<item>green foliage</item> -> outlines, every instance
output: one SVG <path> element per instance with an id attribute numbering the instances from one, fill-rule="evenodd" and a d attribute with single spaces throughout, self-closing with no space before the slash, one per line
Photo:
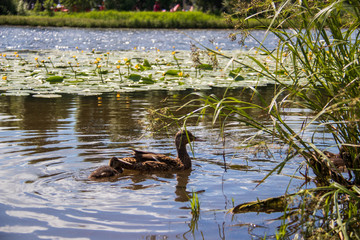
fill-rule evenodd
<path id="1" fill-rule="evenodd" d="M 85 27 L 95 27 L 118 28 L 122 27 L 135 28 L 226 28 L 231 27 L 224 19 L 220 17 L 199 12 L 178 12 L 174 13 L 166 12 L 121 12 L 110 10 L 112 11 L 98 11 L 75 13 L 56 13 L 54 17 L 38 16 L 30 16 L 25 18 L 10 16 L 0 16 L 0 24 L 15 25 L 46 26 L 52 26 Z"/>
<path id="2" fill-rule="evenodd" d="M 62 0 L 61 3 L 71 11 L 77 12 L 78 11 L 85 11 L 94 8 L 102 3 L 102 1 L 100 0 Z"/>
<path id="3" fill-rule="evenodd" d="M 17 9 L 17 14 L 19 15 L 23 15 L 21 16 L 27 15 L 27 7 L 28 7 L 27 3 L 22 0 L 19 0 L 18 2 Z"/>
<path id="4" fill-rule="evenodd" d="M 222 1 L 214 0 L 192 0 L 192 1 L 196 8 L 204 12 L 219 13 L 220 13 L 221 10 L 223 6 Z"/>
<path id="5" fill-rule="evenodd" d="M 37 0 L 34 6 L 33 11 L 37 12 L 37 13 L 41 11 L 42 10 L 42 6 L 39 0 Z"/>
<path id="6" fill-rule="evenodd" d="M 193 197 L 189 198 L 190 204 L 191 213 L 193 216 L 193 218 L 198 219 L 200 215 L 200 204 L 199 200 L 198 195 L 196 192 L 192 191 L 192 196 Z"/>
<path id="7" fill-rule="evenodd" d="M 52 0 L 46 0 L 44 3 L 44 7 L 46 12 L 49 16 L 53 16 L 54 14 L 53 9 L 52 9 L 54 6 L 54 1 Z"/>
<path id="8" fill-rule="evenodd" d="M 0 4 L 0 15 L 16 14 L 16 4 L 15 0 L 2 0 Z"/>

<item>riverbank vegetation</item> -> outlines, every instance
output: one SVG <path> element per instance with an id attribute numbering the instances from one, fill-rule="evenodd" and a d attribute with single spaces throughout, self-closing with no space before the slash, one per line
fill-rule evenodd
<path id="1" fill-rule="evenodd" d="M 360 89 L 359 80 L 360 72 L 359 55 L 360 36 L 359 32 L 360 14 L 357 1 L 329 0 L 326 6 L 319 6 L 316 1 L 283 1 L 269 8 L 266 14 L 272 13 L 274 22 L 268 29 L 280 39 L 277 49 L 268 49 L 263 45 L 258 49 L 271 60 L 275 62 L 276 69 L 270 70 L 266 62 L 261 61 L 257 56 L 248 56 L 257 67 L 242 62 L 243 66 L 254 71 L 276 83 L 275 91 L 271 101 L 267 101 L 253 88 L 253 97 L 247 102 L 233 97 L 201 96 L 202 103 L 199 109 L 188 115 L 200 114 L 210 114 L 223 130 L 222 135 L 226 134 L 226 123 L 230 120 L 235 120 L 257 130 L 257 134 L 240 145 L 255 146 L 260 143 L 257 139 L 265 134 L 272 136 L 274 143 L 287 147 L 287 155 L 282 159 L 273 159 L 279 163 L 261 182 L 275 174 L 280 174 L 287 164 L 292 164 L 295 157 L 301 155 L 304 160 L 293 177 L 305 179 L 304 185 L 299 188 L 298 192 L 290 193 L 284 188 L 285 196 L 278 198 L 272 198 L 267 201 L 258 201 L 258 209 L 279 199 L 278 205 L 284 209 L 283 224 L 279 228 L 276 238 L 281 239 L 301 238 L 310 239 L 359 239 L 360 180 L 360 127 L 359 123 L 360 103 Z M 304 109 L 304 115 L 298 117 L 304 120 L 300 126 L 294 126 L 287 123 L 287 108 L 291 105 Z M 314 142 L 314 137 L 306 138 L 304 133 L 323 134 L 324 131 L 333 135 L 334 143 L 322 143 Z M 260 121 L 257 117 L 248 114 L 250 108 L 255 110 L 269 121 Z M 247 205 L 255 207 L 254 203 L 236 206 L 231 212 L 242 213 Z M 238 29 L 242 37 L 251 37 L 251 33 Z M 291 31 L 281 30 L 283 22 L 291 26 Z M 273 156 L 272 151 L 279 151 L 268 147 L 269 156 Z M 315 188 L 307 188 L 309 182 L 316 184 Z M 344 29 L 343 18 L 350 19 Z M 339 153 L 331 153 L 330 150 L 337 149 Z M 254 39 L 261 43 L 267 39 Z M 336 165 L 339 160 L 342 166 Z"/>
<path id="2" fill-rule="evenodd" d="M 0 25 L 42 26 L 67 27 L 84 27 L 107 28 L 230 28 L 232 25 L 228 23 L 225 19 L 219 16 L 207 14 L 200 12 L 129 12 L 107 11 L 96 11 L 92 12 L 70 13 L 57 13 L 53 16 L 41 15 L 30 15 L 26 16 L 10 15 L 0 15 Z M 249 21 L 249 27 L 256 27 L 257 23 L 256 21 Z"/>

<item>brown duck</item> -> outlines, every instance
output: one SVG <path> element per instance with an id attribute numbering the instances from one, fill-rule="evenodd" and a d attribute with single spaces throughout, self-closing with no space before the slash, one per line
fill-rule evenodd
<path id="1" fill-rule="evenodd" d="M 175 136 L 175 144 L 177 151 L 177 158 L 172 158 L 168 156 L 161 154 L 136 150 L 133 150 L 134 154 L 134 157 L 130 157 L 118 159 L 120 167 L 126 169 L 142 171 L 179 171 L 189 169 L 191 168 L 191 159 L 187 152 L 186 147 L 188 143 L 199 139 L 197 138 L 191 133 L 188 131 L 182 130 L 177 132 Z"/>
<path id="2" fill-rule="evenodd" d="M 115 157 L 112 157 L 109 161 L 109 162 L 108 166 L 102 166 L 97 169 L 90 174 L 89 179 L 93 180 L 96 179 L 108 178 L 111 177 L 116 176 L 122 173 L 123 171 L 123 169 L 121 168 L 119 160 Z"/>

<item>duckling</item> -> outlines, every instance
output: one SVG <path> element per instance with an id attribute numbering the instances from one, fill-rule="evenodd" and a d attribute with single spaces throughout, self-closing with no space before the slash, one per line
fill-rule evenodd
<path id="1" fill-rule="evenodd" d="M 108 166 L 102 166 L 97 169 L 90 174 L 89 179 L 91 180 L 105 178 L 112 177 L 121 174 L 123 171 L 123 169 L 121 168 L 119 160 L 116 157 L 112 157 L 109 161 L 109 162 Z"/>
<path id="2" fill-rule="evenodd" d="M 121 168 L 134 170 L 145 171 L 179 171 L 183 170 L 190 169 L 192 164 L 191 159 L 187 152 L 186 147 L 188 143 L 199 139 L 197 138 L 191 133 L 188 131 L 182 130 L 177 132 L 175 136 L 175 144 L 177 151 L 177 158 L 172 158 L 168 156 L 161 154 L 136 150 L 133 150 L 134 154 L 134 157 L 130 157 L 119 159 L 118 160 L 120 163 Z"/>

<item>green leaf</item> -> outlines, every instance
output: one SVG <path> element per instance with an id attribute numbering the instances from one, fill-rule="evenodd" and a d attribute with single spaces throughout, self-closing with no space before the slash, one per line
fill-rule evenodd
<path id="1" fill-rule="evenodd" d="M 165 75 L 179 76 L 178 75 L 178 73 L 181 71 L 177 70 L 171 69 L 167 71 L 166 70 Z"/>
<path id="2" fill-rule="evenodd" d="M 151 68 L 151 65 L 147 59 L 144 59 L 143 66 L 149 68 Z"/>
<path id="3" fill-rule="evenodd" d="M 233 78 L 234 78 L 235 81 L 240 81 L 245 79 L 244 77 L 240 75 L 241 68 L 237 68 L 237 69 L 230 71 L 229 76 Z"/>
<path id="4" fill-rule="evenodd" d="M 201 64 L 196 67 L 197 69 L 208 70 L 213 70 L 213 66 L 209 64 Z"/>
<path id="5" fill-rule="evenodd" d="M 62 76 L 51 76 L 49 77 L 45 80 L 51 83 L 58 83 L 63 82 L 64 77 Z"/>
<path id="6" fill-rule="evenodd" d="M 141 75 L 135 74 L 131 74 L 128 76 L 128 80 L 129 79 L 136 82 L 140 81 L 141 77 L 142 79 Z"/>

